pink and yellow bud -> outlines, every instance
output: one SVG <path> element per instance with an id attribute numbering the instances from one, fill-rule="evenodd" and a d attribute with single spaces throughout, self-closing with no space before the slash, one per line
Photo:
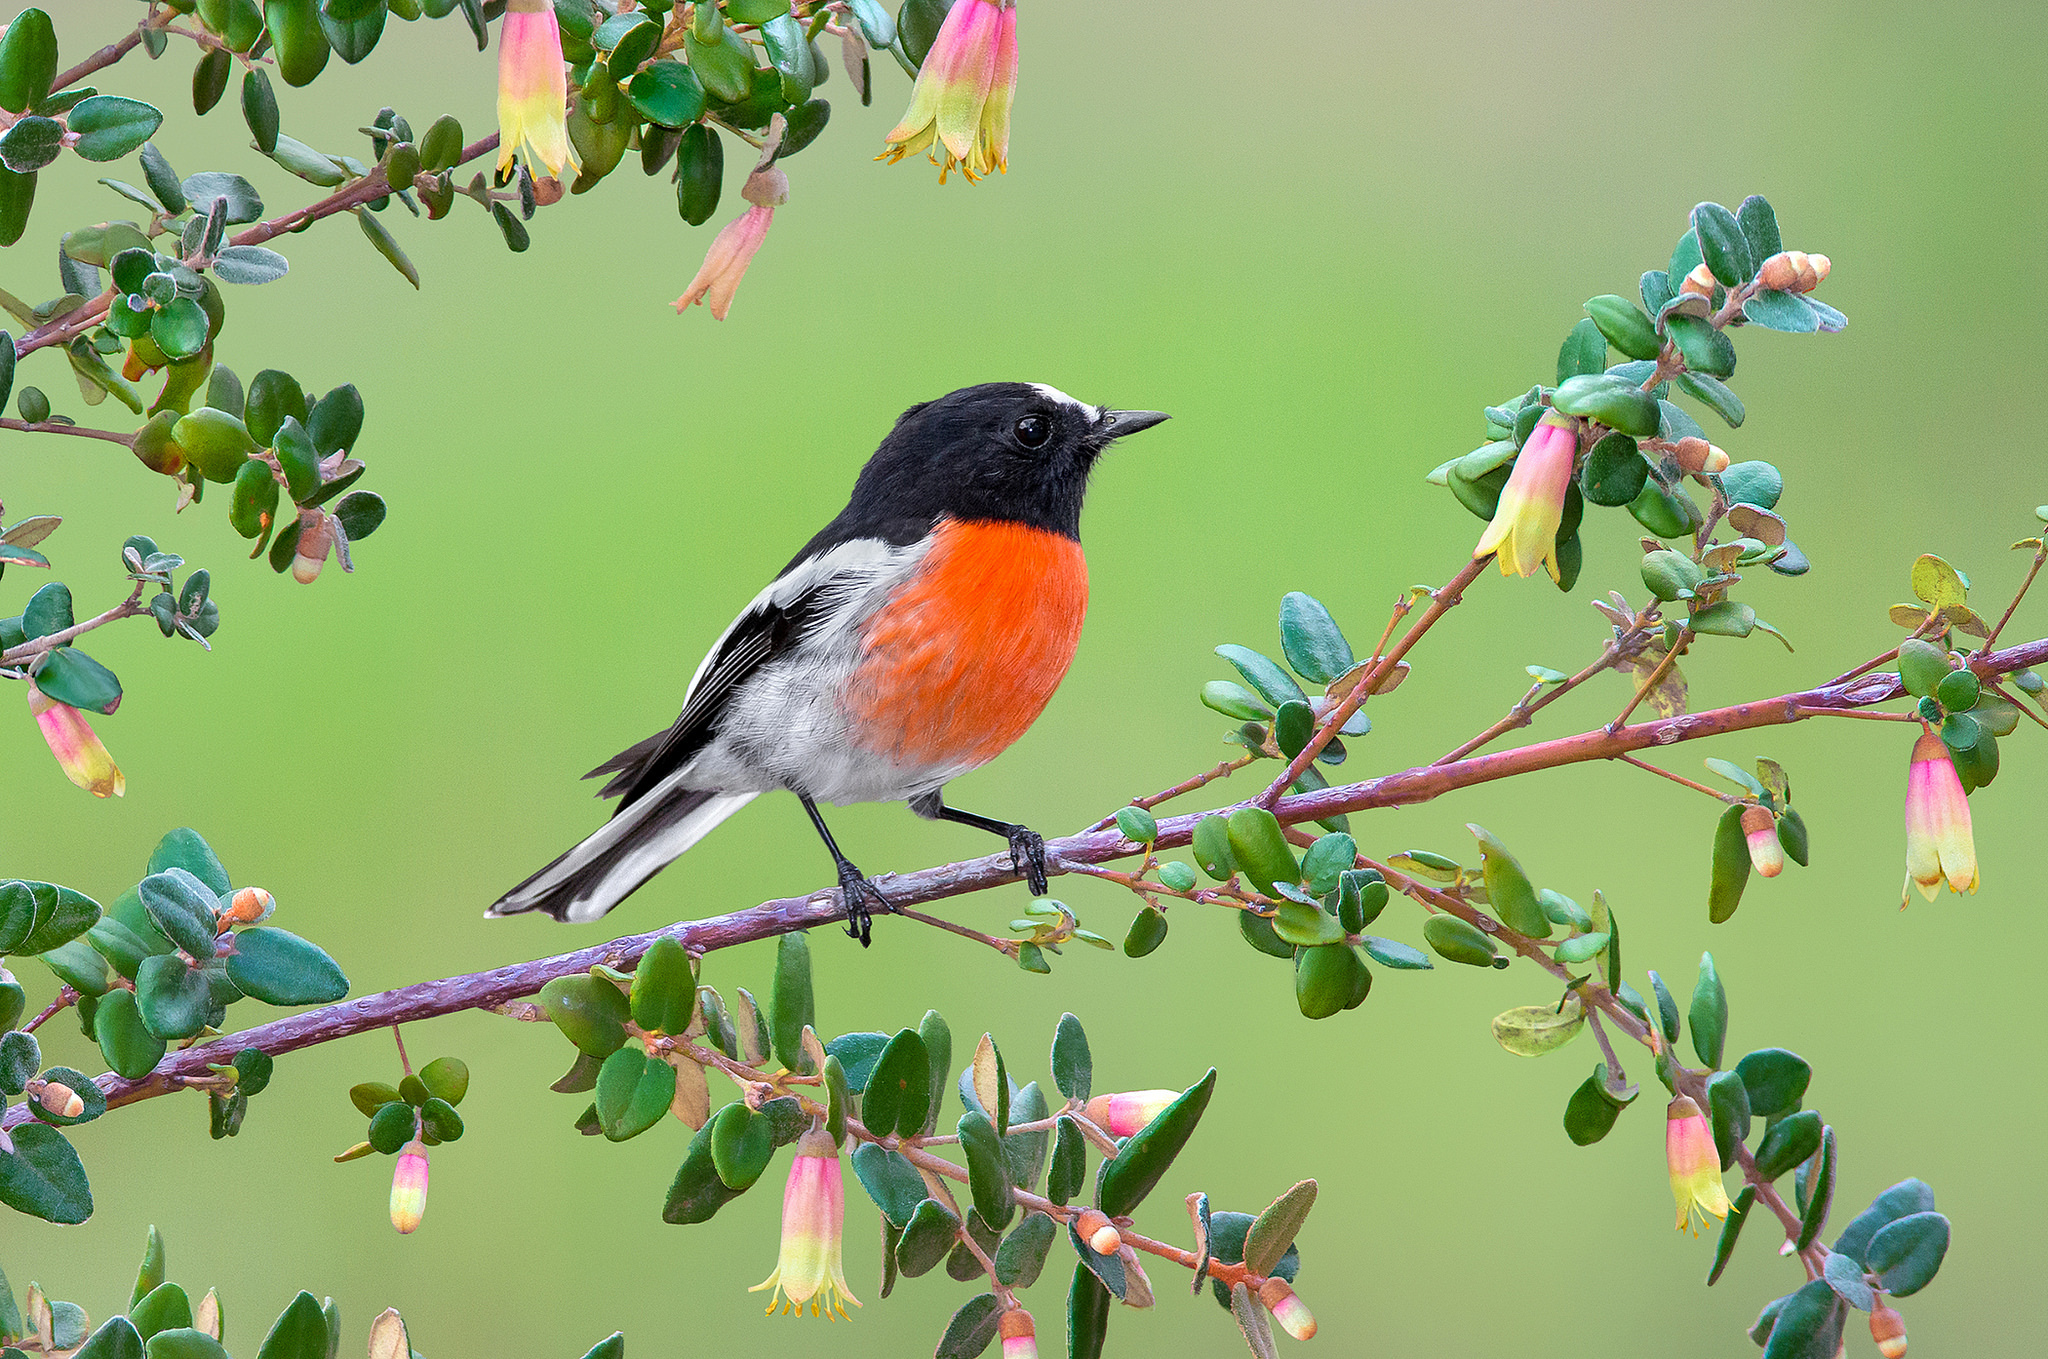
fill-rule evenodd
<path id="1" fill-rule="evenodd" d="M 1680 292 L 1711 298 L 1718 283 L 1706 263 L 1701 263 L 1688 273 L 1681 284 Z"/>
<path id="2" fill-rule="evenodd" d="M 998 1330 L 1002 1340 L 1001 1359 L 1038 1359 L 1034 1323 L 1030 1313 L 1020 1308 L 1014 1308 L 1004 1312 L 999 1321 Z"/>
<path id="3" fill-rule="evenodd" d="M 64 1118 L 78 1118 L 84 1113 L 85 1107 L 82 1097 L 69 1085 L 56 1081 L 47 1081 L 33 1098 L 47 1113 Z"/>
<path id="4" fill-rule="evenodd" d="M 46 697 L 31 681 L 27 690 L 30 709 L 45 740 L 67 778 L 77 786 L 101 798 L 125 795 L 125 778 L 81 710 Z"/>
<path id="5" fill-rule="evenodd" d="M 941 182 L 957 167 L 970 182 L 1006 168 L 1009 120 L 1017 76 L 1016 13 L 1013 0 L 957 0 L 949 11 L 914 83 L 910 106 L 900 123 L 887 135 L 884 153 L 876 157 L 893 163 L 924 150 L 941 169 Z"/>
<path id="6" fill-rule="evenodd" d="M 1705 1216 L 1725 1219 L 1730 1207 L 1721 1178 L 1719 1158 L 1708 1123 L 1694 1099 L 1680 1095 L 1670 1103 L 1667 1113 L 1667 1162 L 1677 1213 L 1677 1229 L 1682 1231 L 1691 1226 L 1697 1236 L 1698 1222 Z"/>
<path id="7" fill-rule="evenodd" d="M 1908 1340 L 1901 1313 L 1880 1301 L 1870 1314 L 1869 1325 L 1874 1342 L 1884 1359 L 1903 1359 L 1908 1350 Z"/>
<path id="8" fill-rule="evenodd" d="M 674 305 L 679 314 L 691 305 L 707 303 L 715 319 L 722 321 L 726 317 L 738 287 L 771 226 L 775 207 L 787 198 L 787 181 L 780 171 L 772 168 L 751 175 L 743 192 L 751 204 L 747 212 L 724 227 L 715 238 L 697 274 Z"/>
<path id="9" fill-rule="evenodd" d="M 1560 577 L 1555 545 L 1578 448 L 1579 424 L 1574 418 L 1551 410 L 1535 426 L 1516 459 L 1507 482 L 1501 492 L 1494 515 L 1473 552 L 1475 560 L 1497 552 L 1502 573 L 1529 577 L 1541 566 L 1556 580 Z"/>
<path id="10" fill-rule="evenodd" d="M 1911 759 L 1905 810 L 1907 876 L 1902 892 L 1902 908 L 1916 885 L 1926 899 L 1933 900 L 1944 877 L 1953 891 L 1975 893 L 1979 879 L 1969 806 L 1951 756 L 1938 734 L 1925 733 L 1916 741 Z"/>
<path id="11" fill-rule="evenodd" d="M 498 111 L 500 138 L 498 172 L 501 182 L 509 176 L 517 153 L 523 155 L 534 178 L 559 178 L 565 168 L 574 172 L 580 163 L 565 127 L 567 84 L 558 23 L 550 0 L 511 0 L 504 14 L 500 36 Z"/>
<path id="12" fill-rule="evenodd" d="M 1290 1337 L 1299 1341 L 1306 1341 L 1316 1334 L 1317 1324 L 1309 1308 L 1293 1291 L 1287 1282 L 1278 1278 L 1269 1278 L 1259 1289 L 1259 1299 L 1274 1316 L 1275 1320 Z"/>
<path id="13" fill-rule="evenodd" d="M 393 1227 L 401 1234 L 410 1234 L 421 1225 L 427 1198 L 430 1170 L 427 1150 L 421 1141 L 413 1140 L 405 1144 L 399 1152 L 393 1176 L 389 1205 L 390 1217 Z"/>
<path id="14" fill-rule="evenodd" d="M 785 1191 L 780 1252 L 776 1271 L 749 1292 L 773 1288 L 767 1312 L 802 1315 L 807 1304 L 812 1316 L 846 1317 L 845 1304 L 861 1305 L 848 1288 L 842 1266 L 843 1182 L 838 1149 L 828 1132 L 813 1128 L 800 1139 Z"/>
<path id="15" fill-rule="evenodd" d="M 300 530 L 295 546 L 290 572 L 296 582 L 310 585 L 320 576 L 333 545 L 333 529 L 324 510 L 317 507 L 301 511 Z"/>
<path id="16" fill-rule="evenodd" d="M 1758 280 L 1763 288 L 1799 293 L 1811 292 L 1830 273 L 1831 263 L 1827 256 L 1796 251 L 1783 251 L 1766 259 L 1759 270 Z"/>
<path id="17" fill-rule="evenodd" d="M 1090 1208 L 1082 1210 L 1075 1220 L 1075 1231 L 1097 1254 L 1105 1256 L 1116 1254 L 1122 1245 L 1120 1233 L 1107 1216 L 1097 1209 Z"/>
<path id="18" fill-rule="evenodd" d="M 1084 1116 L 1115 1138 L 1130 1137 L 1147 1125 L 1179 1097 L 1180 1092 L 1165 1090 L 1146 1090 L 1097 1096 L 1087 1102 L 1084 1108 Z"/>
<path id="19" fill-rule="evenodd" d="M 1753 869 L 1764 877 L 1777 877 L 1784 868 L 1785 858 L 1777 833 L 1776 819 L 1771 812 L 1760 806 L 1751 806 L 1744 811 L 1740 822 L 1746 841 Z"/>
<path id="20" fill-rule="evenodd" d="M 1726 470 L 1730 462 L 1726 452 L 1699 436 L 1687 436 L 1670 445 L 1671 450 L 1681 469 L 1690 476 L 1718 474 Z"/>

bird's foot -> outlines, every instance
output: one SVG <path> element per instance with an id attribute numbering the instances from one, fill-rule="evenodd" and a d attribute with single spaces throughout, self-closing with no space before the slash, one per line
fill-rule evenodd
<path id="1" fill-rule="evenodd" d="M 1049 889 L 1046 867 L 1045 840 L 1040 834 L 1022 825 L 1012 825 L 1007 833 L 1013 870 L 1025 878 L 1029 892 L 1034 896 L 1045 896 Z"/>
<path id="2" fill-rule="evenodd" d="M 871 900 L 877 910 L 886 913 L 890 908 L 889 903 L 876 886 L 849 862 L 842 861 L 839 867 L 840 890 L 849 936 L 859 941 L 864 948 L 870 945 Z"/>

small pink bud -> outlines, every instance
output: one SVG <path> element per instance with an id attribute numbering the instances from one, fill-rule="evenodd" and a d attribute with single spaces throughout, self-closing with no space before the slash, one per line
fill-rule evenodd
<path id="1" fill-rule="evenodd" d="M 1908 1341 L 1902 1315 L 1881 1301 L 1871 1312 L 1869 1323 L 1872 1337 L 1884 1359 L 1902 1359 L 1908 1348 Z"/>
<path id="2" fill-rule="evenodd" d="M 1760 806 L 1751 806 L 1744 811 L 1741 822 L 1753 868 L 1763 877 L 1775 877 L 1783 871 L 1785 859 L 1777 834 L 1776 821 L 1772 813 Z"/>
<path id="3" fill-rule="evenodd" d="M 1014 1308 L 1003 1313 L 999 1321 L 999 1333 L 1002 1338 L 1002 1359 L 1037 1359 L 1034 1322 L 1030 1314 L 1021 1308 Z"/>
<path id="4" fill-rule="evenodd" d="M 400 1151 L 394 1172 L 390 1197 L 390 1216 L 393 1227 L 401 1234 L 409 1234 L 416 1230 L 422 1221 L 427 1197 L 430 1168 L 426 1148 L 419 1140 L 407 1142 Z"/>
<path id="5" fill-rule="evenodd" d="M 1259 1290 L 1259 1297 L 1281 1327 L 1289 1336 L 1298 1341 L 1306 1341 L 1316 1334 L 1317 1324 L 1310 1310 L 1285 1281 L 1277 1278 L 1269 1278 Z"/>
<path id="6" fill-rule="evenodd" d="M 266 918 L 274 912 L 274 898 L 266 889 L 246 886 L 233 894 L 229 908 L 221 914 L 222 929 L 231 924 L 254 924 Z"/>
<path id="7" fill-rule="evenodd" d="M 1084 1115 L 1112 1136 L 1120 1138 L 1132 1136 L 1146 1126 L 1179 1096 L 1179 1092 L 1167 1090 L 1146 1090 L 1098 1096 L 1088 1101 L 1084 1108 Z"/>
<path id="8" fill-rule="evenodd" d="M 311 584 L 320 575 L 331 549 L 333 533 L 324 510 L 316 508 L 301 512 L 300 531 L 291 568 L 292 577 L 301 584 Z"/>

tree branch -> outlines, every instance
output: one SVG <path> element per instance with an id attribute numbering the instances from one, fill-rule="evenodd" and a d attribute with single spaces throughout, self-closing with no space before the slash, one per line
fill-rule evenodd
<path id="1" fill-rule="evenodd" d="M 772 900 L 746 909 L 498 969 L 421 983 L 312 1010 L 171 1054 L 149 1076 L 130 1081 L 107 1073 L 96 1079 L 112 1108 L 169 1092 L 246 1046 L 274 1055 L 392 1025 L 502 1005 L 532 995 L 550 980 L 587 971 L 594 964 L 628 968 L 659 938 L 672 937 L 692 951 L 704 952 L 837 922 L 843 914 L 837 887 L 800 897 Z M 1282 798 L 1272 811 L 1289 825 L 1344 813 L 1422 803 L 1456 790 L 1510 777 L 1728 733 L 1790 724 L 1812 716 L 1872 706 L 1900 697 L 1904 689 L 1896 673 L 1880 673 L 1854 681 L 1608 731 L 1601 727 L 1569 737 L 1444 765 L 1425 765 L 1366 781 Z M 1018 881 L 1006 852 L 875 880 L 893 907 L 918 905 Z M 1046 843 L 1047 872 L 1055 875 L 1131 854 L 1120 832 L 1087 832 Z M 1997 675 L 2048 663 L 2048 637 L 1976 658 L 1979 675 Z M 1202 813 L 1161 819 L 1155 849 L 1187 845 Z M 1609 1019 L 1640 1042 L 1643 1028 L 1631 1014 L 1609 1010 Z M 0 1120 L 0 1128 L 16 1126 L 29 1117 L 26 1105 L 15 1105 Z"/>

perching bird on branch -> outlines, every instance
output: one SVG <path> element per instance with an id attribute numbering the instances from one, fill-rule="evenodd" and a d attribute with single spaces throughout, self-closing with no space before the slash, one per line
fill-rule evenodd
<path id="1" fill-rule="evenodd" d="M 849 503 L 740 614 L 696 670 L 674 726 L 623 751 L 585 776 L 612 775 L 599 794 L 621 798 L 611 821 L 494 903 L 490 917 L 538 910 L 564 921 L 589 921 L 606 913 L 760 792 L 781 789 L 797 794 L 836 864 L 849 933 L 868 944 L 870 902 L 887 909 L 887 900 L 835 844 L 817 805 L 904 800 L 920 816 L 974 826 L 1007 838 L 1013 866 L 1035 895 L 1046 892 L 1044 841 L 1028 827 L 948 807 L 942 797 L 945 783 L 986 763 L 1014 743 L 1041 713 L 1072 660 L 1085 612 L 1088 576 L 1077 530 L 1089 472 L 1112 441 L 1166 420 L 1161 412 L 1100 409 L 1039 384 L 993 383 L 964 389 L 907 410 L 860 473 Z"/>

